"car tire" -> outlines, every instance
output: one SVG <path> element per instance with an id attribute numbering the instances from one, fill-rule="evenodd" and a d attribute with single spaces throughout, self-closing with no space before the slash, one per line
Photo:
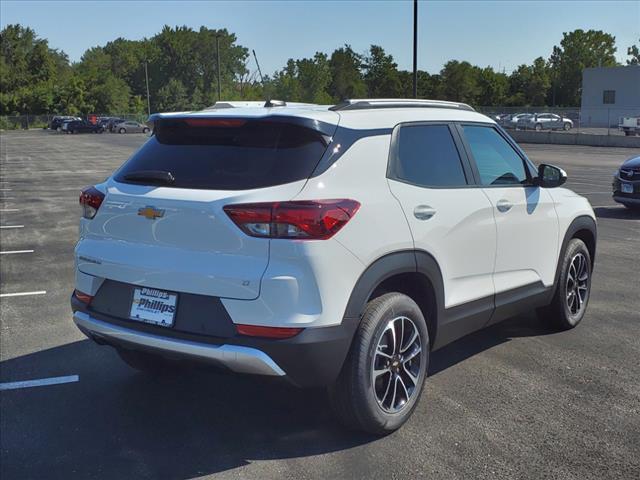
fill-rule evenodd
<path id="1" fill-rule="evenodd" d="M 538 123 L 536 125 L 535 123 L 534 130 L 537 131 L 538 131 L 538 132 L 542 130 L 542 125 Z"/>
<path id="2" fill-rule="evenodd" d="M 150 130 L 149 128 L 143 128 L 143 132 L 144 134 L 148 134 Z"/>
<path id="3" fill-rule="evenodd" d="M 155 376 L 163 375 L 171 373 L 173 365 L 169 362 L 160 356 L 148 353 L 124 349 L 117 349 L 117 352 L 121 359 L 130 367 L 140 372 Z"/>
<path id="4" fill-rule="evenodd" d="M 563 126 L 564 131 L 567 131 L 571 130 L 572 126 L 570 123 L 566 122 L 565 122 Z"/>
<path id="5" fill-rule="evenodd" d="M 127 131 L 123 128 L 121 128 L 117 131 L 121 134 L 123 134 Z"/>
<path id="6" fill-rule="evenodd" d="M 592 272 L 592 262 L 589 250 L 582 240 L 575 238 L 569 241 L 561 263 L 561 269 L 558 282 L 552 302 L 548 306 L 538 309 L 537 313 L 540 320 L 557 330 L 568 330 L 577 326 L 582 320 L 586 312 L 590 296 Z"/>
<path id="7" fill-rule="evenodd" d="M 338 419 L 348 427 L 378 435 L 385 435 L 398 429 L 407 421 L 417 406 L 426 378 L 430 350 L 429 336 L 425 319 L 418 306 L 409 296 L 394 292 L 385 294 L 370 301 L 366 306 L 348 356 L 337 380 L 328 390 L 330 403 Z M 384 373 L 376 375 L 374 369 Z"/>
<path id="8" fill-rule="evenodd" d="M 56 128 L 57 133 L 58 132 L 62 132 L 62 128 L 60 126 Z"/>

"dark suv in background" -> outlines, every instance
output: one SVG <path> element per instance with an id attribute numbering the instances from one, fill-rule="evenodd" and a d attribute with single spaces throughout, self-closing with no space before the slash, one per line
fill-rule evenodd
<path id="1" fill-rule="evenodd" d="M 625 207 L 636 210 L 640 210 L 640 156 L 636 156 L 625 161 L 613 177 L 613 199 L 617 202 L 623 204 Z"/>

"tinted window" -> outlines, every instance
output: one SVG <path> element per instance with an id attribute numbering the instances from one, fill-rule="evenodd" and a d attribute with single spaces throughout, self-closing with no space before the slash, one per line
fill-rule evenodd
<path id="1" fill-rule="evenodd" d="M 398 145 L 397 157 L 395 163 L 395 177 L 413 184 L 424 186 L 455 186 L 467 184 L 460 157 L 448 126 L 444 125 L 418 125 L 416 126 L 404 126 L 400 128 L 397 139 Z"/>
<path id="2" fill-rule="evenodd" d="M 252 189 L 283 184 L 308 178 L 321 158 L 326 148 L 325 138 L 319 133 L 305 127 L 281 121 L 234 119 L 215 119 L 195 118 L 189 119 L 162 120 L 156 124 L 154 134 L 123 166 L 115 175 L 117 182 L 154 184 L 148 181 L 124 179 L 129 173 L 144 171 L 170 172 L 175 179 L 171 186 L 181 188 L 232 190 Z"/>
<path id="3" fill-rule="evenodd" d="M 523 160 L 502 136 L 493 127 L 473 126 L 463 126 L 465 136 L 469 145 L 480 175 L 481 185 L 489 185 L 522 184 L 527 182 L 527 177 Z"/>

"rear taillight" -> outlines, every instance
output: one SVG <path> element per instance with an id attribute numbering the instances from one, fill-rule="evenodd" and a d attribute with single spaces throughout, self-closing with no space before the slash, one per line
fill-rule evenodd
<path id="1" fill-rule="evenodd" d="M 353 216 L 360 206 L 359 202 L 347 199 L 338 199 L 334 200 L 297 201 L 281 202 L 226 205 L 223 209 L 235 224 L 250 236 L 268 238 L 312 240 L 319 240 L 328 239 L 339 231 Z"/>
<path id="2" fill-rule="evenodd" d="M 88 187 L 83 190 L 80 195 L 79 202 L 82 207 L 83 211 L 83 218 L 90 219 L 94 218 L 105 196 L 104 194 L 92 186 L 93 187 Z"/>

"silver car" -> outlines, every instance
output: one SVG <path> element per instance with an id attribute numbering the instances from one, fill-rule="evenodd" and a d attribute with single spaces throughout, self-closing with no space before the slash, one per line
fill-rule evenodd
<path id="1" fill-rule="evenodd" d="M 134 121 L 125 121 L 114 126 L 114 131 L 122 134 L 127 133 L 147 133 L 151 130 L 147 125 Z"/>
<path id="2" fill-rule="evenodd" d="M 517 124 L 517 128 L 532 129 L 536 131 L 547 130 L 563 130 L 567 131 L 573 128 L 573 122 L 571 119 L 552 113 L 544 113 L 542 114 L 535 114 L 528 117 L 519 119 Z"/>

